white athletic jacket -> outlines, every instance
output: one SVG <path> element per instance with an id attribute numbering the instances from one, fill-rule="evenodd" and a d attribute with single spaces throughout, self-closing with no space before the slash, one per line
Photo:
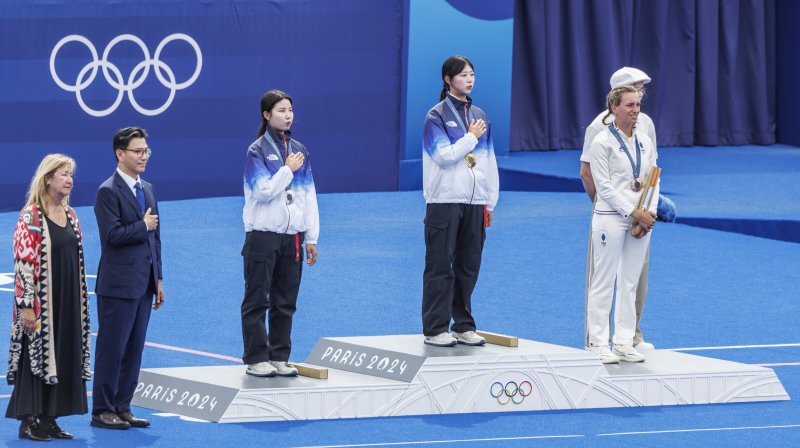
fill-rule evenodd
<path id="1" fill-rule="evenodd" d="M 243 219 L 246 232 L 254 230 L 288 234 L 305 233 L 305 243 L 316 244 L 319 234 L 319 218 L 316 194 L 310 163 L 309 153 L 301 143 L 291 138 L 291 134 L 287 131 L 290 153 L 302 152 L 305 158 L 303 166 L 294 173 L 284 165 L 284 144 L 282 138 L 269 129 L 267 133 L 250 145 L 247 152 L 244 176 L 244 189 L 245 205 L 243 211 Z M 266 138 L 279 139 L 276 143 L 277 151 Z"/>
<path id="2" fill-rule="evenodd" d="M 618 213 L 627 219 L 638 203 L 641 192 L 635 192 L 629 186 L 634 177 L 630 160 L 610 130 L 607 128 L 594 138 L 589 151 L 591 172 L 597 192 L 594 212 L 603 214 L 612 213 Z M 638 139 L 641 158 L 640 173 L 640 181 L 645 182 L 651 167 L 656 166 L 656 154 L 655 147 L 649 137 L 636 130 L 634 134 Z M 637 157 L 634 152 L 635 138 L 628 139 L 624 133 L 618 130 L 619 134 L 635 162 Z M 660 181 L 656 186 L 649 210 L 656 213 Z"/>
<path id="3" fill-rule="evenodd" d="M 443 101 L 434 106 L 428 113 L 424 124 L 422 157 L 423 161 L 423 194 L 427 203 L 448 203 L 485 204 L 490 212 L 497 203 L 499 192 L 499 180 L 489 120 L 484 111 L 472 105 L 471 98 L 465 103 L 452 96 L 448 95 L 458 115 L 454 114 L 447 102 Z M 466 132 L 470 119 L 483 119 L 487 124 L 487 130 L 479 140 L 473 134 Z M 465 159 L 469 153 L 474 155 L 476 163 L 471 170 Z M 465 109 L 468 115 L 465 121 Z"/>

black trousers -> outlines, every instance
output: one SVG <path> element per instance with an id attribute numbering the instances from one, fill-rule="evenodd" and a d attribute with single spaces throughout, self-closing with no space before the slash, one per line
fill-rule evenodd
<path id="1" fill-rule="evenodd" d="M 485 205 L 453 204 L 427 204 L 425 221 L 425 242 L 426 246 L 425 269 L 423 276 L 423 292 L 422 315 L 424 336 L 433 336 L 447 331 L 452 318 L 453 322 L 451 330 L 457 332 L 475 331 L 476 327 L 471 311 L 471 296 L 478 278 L 486 233 L 484 225 Z"/>
<path id="2" fill-rule="evenodd" d="M 291 333 L 293 316 L 295 312 L 302 272 L 303 252 L 302 245 L 305 234 L 291 235 L 260 231 L 247 232 L 242 253 L 244 264 L 245 293 L 241 308 L 242 328 L 244 347 L 243 360 L 245 364 L 253 364 L 270 360 L 275 361 L 288 361 L 291 349 Z M 265 318 L 268 309 L 269 332 L 267 332 Z"/>
<path id="3" fill-rule="evenodd" d="M 138 381 L 145 340 L 153 302 L 153 296 L 156 292 L 156 282 L 151 273 L 150 283 L 144 295 L 137 299 L 122 299 L 97 295 L 97 309 L 99 325 L 95 348 L 93 387 L 93 414 L 108 411 L 119 413 L 130 411 L 130 406 Z"/>

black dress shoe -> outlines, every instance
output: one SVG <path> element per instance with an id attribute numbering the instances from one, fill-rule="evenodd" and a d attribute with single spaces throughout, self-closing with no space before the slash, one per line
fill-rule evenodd
<path id="1" fill-rule="evenodd" d="M 129 429 L 132 426 L 127 422 L 119 419 L 115 413 L 110 411 L 105 411 L 93 416 L 91 420 L 91 426 L 108 429 L 125 430 Z"/>
<path id="2" fill-rule="evenodd" d="M 41 429 L 47 433 L 51 437 L 55 439 L 74 439 L 73 435 L 65 431 L 56 423 L 56 419 L 55 418 L 47 420 L 40 419 L 40 425 Z"/>
<path id="3" fill-rule="evenodd" d="M 131 427 L 144 428 L 150 426 L 150 421 L 146 419 L 137 418 L 129 411 L 125 411 L 127 412 L 122 412 L 117 414 L 118 418 L 123 421 L 128 423 Z"/>
<path id="4" fill-rule="evenodd" d="M 53 439 L 44 430 L 39 427 L 35 418 L 33 417 L 27 417 L 21 421 L 19 431 L 19 439 L 28 439 L 34 441 L 50 441 Z"/>

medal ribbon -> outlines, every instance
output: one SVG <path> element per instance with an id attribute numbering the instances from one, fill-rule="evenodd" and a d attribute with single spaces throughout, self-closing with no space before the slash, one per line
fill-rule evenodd
<path id="1" fill-rule="evenodd" d="M 283 143 L 285 154 L 281 154 L 281 152 L 271 135 L 270 136 L 268 132 L 264 134 L 264 138 L 268 141 L 272 148 L 278 155 L 278 157 L 282 157 L 285 164 L 286 162 L 286 158 L 289 157 L 289 154 L 292 150 L 292 143 L 291 139 L 286 141 L 286 134 L 283 134 Z M 290 182 L 283 191 L 287 192 L 292 190 L 292 185 Z M 287 194 L 286 199 L 286 203 L 289 204 L 292 196 Z"/>
<path id="2" fill-rule="evenodd" d="M 449 107 L 451 111 L 457 120 L 465 136 L 468 130 L 465 125 L 457 111 L 452 101 L 449 96 L 446 96 L 445 102 Z M 471 151 L 470 153 L 465 156 L 465 161 L 468 167 L 472 170 L 474 167 L 477 160 Z M 471 110 L 466 104 L 465 106 L 465 120 L 471 121 L 473 117 Z"/>
<path id="3" fill-rule="evenodd" d="M 285 147 L 285 155 L 280 151 L 277 145 L 268 132 L 265 134 L 265 138 L 270 144 L 275 152 L 285 160 L 288 156 L 289 153 L 293 152 L 291 149 L 291 142 L 287 140 L 285 135 L 283 135 Z"/>
<path id="4" fill-rule="evenodd" d="M 635 133 L 634 134 L 635 148 L 634 152 L 636 153 L 636 162 L 634 163 L 632 156 L 628 150 L 626 145 L 613 124 L 608 126 L 609 131 L 614 135 L 621 146 L 621 148 L 625 153 L 631 165 L 634 177 L 634 179 L 639 179 L 641 164 L 640 145 Z"/>
<path id="5" fill-rule="evenodd" d="M 457 111 L 454 105 L 449 96 L 447 96 L 445 100 L 446 103 L 449 107 L 451 111 L 456 118 L 464 134 L 466 134 L 468 130 L 466 126 Z M 467 111 L 468 109 L 465 105 L 465 119 L 472 120 L 473 116 L 471 110 Z"/>
<path id="6" fill-rule="evenodd" d="M 269 133 L 268 131 L 264 136 L 267 141 L 269 142 L 273 149 L 279 156 L 283 158 L 285 164 L 286 157 L 288 159 L 288 154 L 292 152 L 291 143 L 289 139 L 288 142 L 284 133 L 283 135 L 284 142 L 285 148 L 285 155 L 281 153 L 277 145 Z M 285 191 L 290 191 L 291 187 L 291 182 L 285 189 Z"/>

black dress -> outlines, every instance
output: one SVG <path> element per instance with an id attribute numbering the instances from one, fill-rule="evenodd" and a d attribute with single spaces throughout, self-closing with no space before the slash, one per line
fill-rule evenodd
<path id="1" fill-rule="evenodd" d="M 55 417 L 87 413 L 88 408 L 85 381 L 82 377 L 82 331 L 80 275 L 78 243 L 77 235 L 71 225 L 61 227 L 46 217 L 51 244 L 49 256 L 49 267 L 51 294 L 52 299 L 50 311 L 53 318 L 52 336 L 54 343 L 58 383 L 54 385 L 45 385 L 42 379 L 33 375 L 28 354 L 28 338 L 24 337 L 19 369 L 12 394 L 6 414 L 7 418 L 22 418 L 27 415 Z"/>

